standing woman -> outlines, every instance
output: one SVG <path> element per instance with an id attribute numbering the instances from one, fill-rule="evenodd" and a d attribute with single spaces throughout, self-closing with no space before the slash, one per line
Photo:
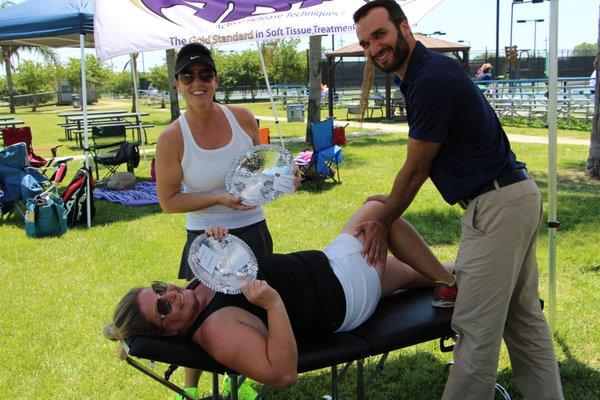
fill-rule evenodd
<path id="1" fill-rule="evenodd" d="M 245 241 L 256 255 L 272 253 L 273 245 L 262 208 L 242 205 L 240 198 L 231 195 L 225 189 L 225 175 L 230 162 L 241 152 L 259 142 L 258 127 L 255 117 L 246 109 L 233 106 L 225 106 L 213 101 L 218 84 L 217 70 L 209 49 L 199 43 L 185 45 L 179 52 L 176 61 L 176 87 L 187 103 L 186 111 L 163 131 L 158 140 L 156 151 L 156 169 L 158 198 L 163 211 L 169 213 L 186 213 L 187 239 L 183 249 L 178 278 L 190 280 L 193 276 L 187 261 L 188 249 L 194 238 L 203 233 L 208 226 L 223 225 L 232 233 Z M 196 388 L 200 373 L 187 369 L 185 375 L 185 388 Z"/>

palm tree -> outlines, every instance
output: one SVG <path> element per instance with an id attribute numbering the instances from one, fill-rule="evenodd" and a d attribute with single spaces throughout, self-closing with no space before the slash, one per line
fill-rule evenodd
<path id="1" fill-rule="evenodd" d="M 59 65 L 59 59 L 57 53 L 47 47 L 25 46 L 17 46 L 9 45 L 7 46 L 0 46 L 0 55 L 1 53 L 0 65 L 2 62 L 5 66 L 5 69 L 7 81 L 7 90 L 9 98 L 9 106 L 11 115 L 16 113 L 14 102 L 14 84 L 12 74 L 14 67 L 11 59 L 19 57 L 19 52 L 25 50 L 40 55 L 47 61 L 49 61 L 56 65 Z M 9 0 L 0 0 L 0 9 L 16 4 Z"/>
<path id="2" fill-rule="evenodd" d="M 596 71 L 595 90 L 595 102 L 591 136 L 590 139 L 590 143 L 589 154 L 587 164 L 587 175 L 592 179 L 600 180 L 600 92 L 599 94 L 600 86 L 600 76 L 599 72 L 600 66 L 600 18 L 599 20 L 598 29 L 597 50 L 596 48 L 597 54 L 594 63 L 594 67 Z"/>

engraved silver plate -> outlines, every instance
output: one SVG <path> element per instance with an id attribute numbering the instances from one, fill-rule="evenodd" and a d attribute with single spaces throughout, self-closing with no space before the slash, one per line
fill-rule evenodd
<path id="1" fill-rule="evenodd" d="M 219 240 L 205 234 L 201 234 L 192 241 L 188 255 L 188 263 L 193 274 L 206 286 L 216 291 L 228 294 L 237 294 L 241 292 L 241 287 L 246 283 L 256 279 L 258 266 L 256 258 L 249 246 L 235 235 L 229 234 Z"/>
<path id="2" fill-rule="evenodd" d="M 283 192 L 276 190 L 273 186 L 274 178 L 277 173 L 288 175 L 292 175 L 293 157 L 288 151 L 280 147 L 273 145 L 256 145 L 242 152 L 233 160 L 228 168 L 225 179 L 226 190 L 234 196 L 241 197 L 243 205 L 263 205 L 281 196 Z"/>

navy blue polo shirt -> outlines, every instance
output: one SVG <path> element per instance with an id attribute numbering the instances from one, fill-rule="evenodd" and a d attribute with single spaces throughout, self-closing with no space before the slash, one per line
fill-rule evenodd
<path id="1" fill-rule="evenodd" d="M 430 172 L 430 178 L 445 200 L 450 204 L 469 197 L 479 192 L 485 186 L 501 175 L 524 166 L 524 164 L 517 161 L 515 154 L 511 151 L 508 139 L 495 113 L 481 92 L 458 63 L 451 59 L 438 53 L 428 51 L 421 43 L 417 42 L 410 58 L 406 73 L 400 87 L 405 99 L 407 116 L 409 127 L 409 137 L 417 140 L 442 143 L 439 151 L 433 161 Z"/>

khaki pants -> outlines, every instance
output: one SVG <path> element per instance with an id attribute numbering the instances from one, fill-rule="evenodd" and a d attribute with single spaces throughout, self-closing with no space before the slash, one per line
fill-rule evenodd
<path id="1" fill-rule="evenodd" d="M 558 367 L 548 326 L 539 302 L 538 287 L 538 274 L 535 253 L 537 234 L 541 221 L 541 198 L 535 182 L 529 179 L 480 195 L 469 204 L 462 218 L 462 236 L 456 264 L 456 273 L 459 290 L 452 321 L 452 329 L 459 334 L 454 350 L 454 365 L 451 369 L 443 396 L 444 400 L 457 399 L 493 400 L 501 339 L 505 338 L 517 387 L 528 400 L 545 399 L 563 399 Z"/>

